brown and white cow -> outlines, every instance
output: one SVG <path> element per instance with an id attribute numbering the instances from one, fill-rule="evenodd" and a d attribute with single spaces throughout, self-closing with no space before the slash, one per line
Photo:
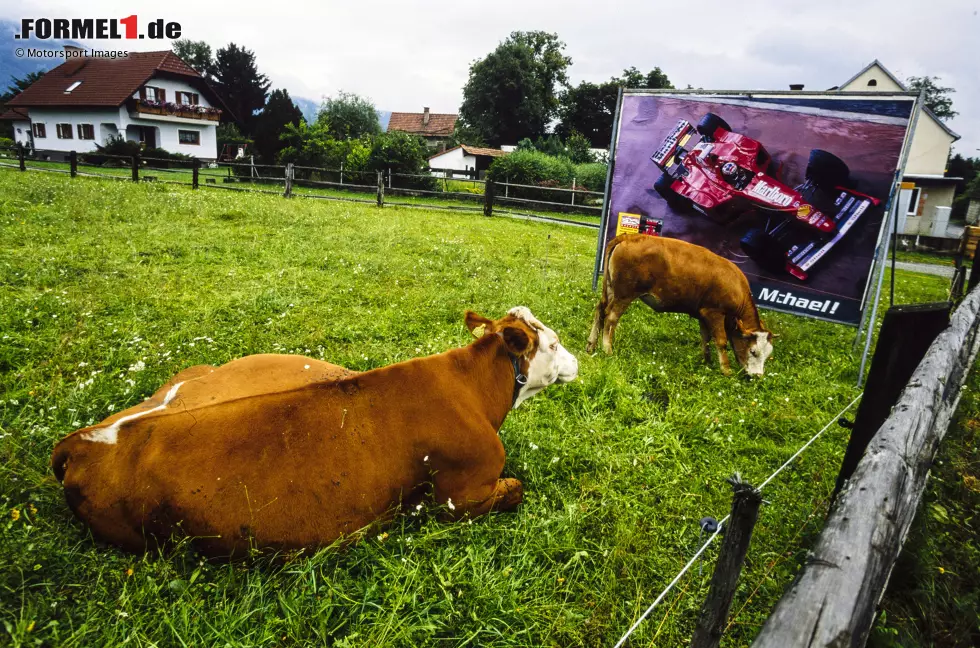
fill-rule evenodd
<path id="1" fill-rule="evenodd" d="M 759 317 L 746 277 L 736 265 L 702 247 L 678 240 L 641 234 L 629 234 L 616 237 L 607 245 L 605 269 L 601 296 L 596 308 L 587 346 L 588 353 L 594 352 L 601 330 L 603 350 L 610 354 L 618 320 L 637 297 L 658 311 L 685 313 L 699 321 L 705 362 L 711 363 L 710 341 L 714 340 L 722 372 L 728 376 L 731 372 L 726 348 L 730 340 L 738 361 L 749 375 L 762 376 L 765 362 L 771 353 L 773 334 L 765 329 Z"/>
<path id="2" fill-rule="evenodd" d="M 243 555 L 250 547 L 288 550 L 326 546 L 376 521 L 389 518 L 399 506 L 416 506 L 433 499 L 450 519 L 515 508 L 522 500 L 522 483 L 501 476 L 506 454 L 497 433 L 510 409 L 551 384 L 569 382 L 577 376 L 578 362 L 559 342 L 558 336 L 522 306 L 495 321 L 467 311 L 465 321 L 478 340 L 465 347 L 360 373 L 302 356 L 252 355 L 218 367 L 194 366 L 177 374 L 145 402 L 68 436 L 55 446 L 51 461 L 71 509 L 100 539 L 137 552 L 177 534 L 190 536 L 204 553 L 215 556 Z"/>

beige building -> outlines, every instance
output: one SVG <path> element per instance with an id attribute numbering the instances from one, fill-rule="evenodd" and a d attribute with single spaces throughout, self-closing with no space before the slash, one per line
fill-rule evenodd
<path id="1" fill-rule="evenodd" d="M 961 137 L 954 132 L 928 108 L 923 107 L 917 122 L 903 179 L 903 186 L 899 202 L 898 230 L 900 234 L 946 237 L 950 211 L 958 178 L 946 178 L 945 174 L 952 144 Z M 887 92 L 908 91 L 907 87 L 876 59 L 853 77 L 834 90 L 851 91 L 876 91 Z"/>

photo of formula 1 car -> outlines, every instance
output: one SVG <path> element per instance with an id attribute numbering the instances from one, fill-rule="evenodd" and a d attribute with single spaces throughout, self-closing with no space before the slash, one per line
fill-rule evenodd
<path id="1" fill-rule="evenodd" d="M 740 242 L 743 251 L 762 268 L 775 273 L 786 272 L 804 282 L 814 267 L 855 225 L 868 209 L 880 205 L 880 200 L 849 187 L 850 171 L 844 162 L 829 152 L 812 149 L 803 184 L 793 187 L 783 183 L 769 153 L 760 142 L 734 132 L 722 118 L 713 113 L 706 113 L 696 127 L 682 118 L 651 157 L 663 173 L 653 187 L 676 213 L 699 212 L 720 223 L 727 224 L 744 215 L 764 218 L 764 225 L 747 230 Z"/>

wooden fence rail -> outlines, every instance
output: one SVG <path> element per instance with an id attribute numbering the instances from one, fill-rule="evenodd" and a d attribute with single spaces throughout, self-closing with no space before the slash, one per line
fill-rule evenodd
<path id="1" fill-rule="evenodd" d="M 949 327 L 938 336 L 919 365 L 891 413 L 875 435 L 851 477 L 844 486 L 820 536 L 803 569 L 777 605 L 753 644 L 753 648 L 819 647 L 838 648 L 864 646 L 873 623 L 876 610 L 917 509 L 940 441 L 944 438 L 957 405 L 965 379 L 978 351 L 978 316 L 980 312 L 980 289 L 974 289 L 953 314 Z"/>

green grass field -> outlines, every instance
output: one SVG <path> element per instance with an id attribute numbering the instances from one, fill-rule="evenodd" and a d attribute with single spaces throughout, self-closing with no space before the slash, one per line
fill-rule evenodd
<path id="1" fill-rule="evenodd" d="M 762 318 L 780 337 L 761 381 L 725 377 L 701 363 L 696 322 L 634 306 L 621 321 L 614 357 L 583 354 L 595 298 L 591 290 L 595 231 L 460 213 L 264 196 L 0 169 L 0 646 L 137 646 L 610 646 L 616 641 L 698 548 L 701 516 L 724 517 L 731 502 L 725 478 L 736 472 L 758 484 L 857 394 L 853 329 L 765 311 Z M 500 433 L 508 455 L 504 474 L 523 480 L 527 494 L 520 510 L 459 524 L 440 523 L 432 513 L 404 516 L 347 550 L 329 549 L 287 561 L 263 558 L 248 564 L 207 564 L 184 545 L 162 555 L 132 556 L 96 544 L 69 512 L 48 465 L 51 448 L 63 435 L 141 401 L 178 370 L 197 363 L 219 364 L 250 353 L 301 353 L 361 371 L 469 343 L 461 314 L 469 308 L 495 318 L 517 304 L 528 305 L 581 361 L 579 381 L 545 391 L 509 416 Z M 820 527 L 847 434 L 836 425 L 770 485 L 732 613 L 726 646 L 747 646 L 791 578 Z M 638 630 L 633 646 L 686 645 L 710 577 L 716 546 Z M 948 287 L 943 278 L 902 272 L 896 284 L 897 303 L 941 300 Z"/>

